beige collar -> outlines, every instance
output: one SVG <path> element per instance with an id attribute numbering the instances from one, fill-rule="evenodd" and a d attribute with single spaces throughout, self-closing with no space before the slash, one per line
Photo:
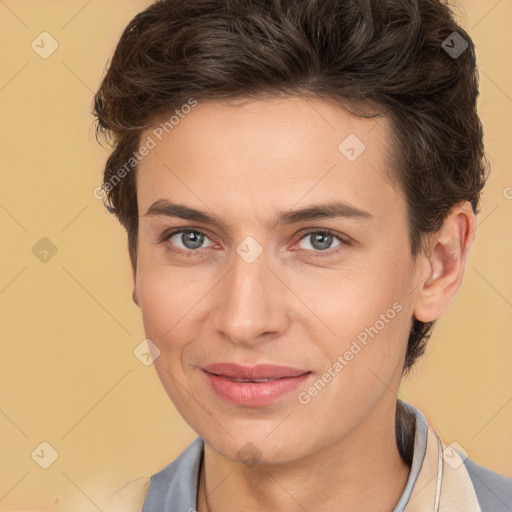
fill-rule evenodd
<path id="1" fill-rule="evenodd" d="M 412 492 L 409 502 L 405 508 L 404 512 L 436 512 L 436 505 L 438 512 L 482 512 L 477 499 L 472 482 L 462 459 L 452 446 L 444 444 L 435 431 L 429 425 L 427 436 L 426 452 L 422 466 Z M 436 504 L 436 495 L 439 486 L 438 504 Z"/>

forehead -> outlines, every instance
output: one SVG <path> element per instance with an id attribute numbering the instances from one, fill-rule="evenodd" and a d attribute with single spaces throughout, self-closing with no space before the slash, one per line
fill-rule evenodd
<path id="1" fill-rule="evenodd" d="M 153 147 L 139 164 L 137 175 L 137 193 L 139 201 L 139 210 L 142 215 L 154 201 L 163 198 L 174 200 L 186 198 L 196 206 L 201 206 L 201 197 L 206 197 L 222 208 L 222 198 L 229 196 L 231 203 L 241 207 L 250 203 L 273 209 L 273 204 L 288 208 L 298 201 L 307 202 L 322 199 L 350 199 L 353 204 L 367 210 L 396 201 L 397 187 L 392 178 L 388 120 L 383 117 L 369 119 L 355 116 L 333 101 L 290 97 L 260 100 L 219 102 L 215 101 L 200 102 L 175 124 L 158 124 L 142 133 L 141 144 L 151 138 Z"/>

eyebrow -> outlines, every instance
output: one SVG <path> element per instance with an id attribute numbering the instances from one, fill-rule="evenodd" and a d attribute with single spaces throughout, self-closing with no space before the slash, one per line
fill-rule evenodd
<path id="1" fill-rule="evenodd" d="M 313 205 L 294 210 L 282 211 L 271 222 L 272 229 L 277 226 L 284 225 L 289 225 L 303 221 L 323 219 L 344 218 L 349 218 L 361 220 L 369 220 L 373 219 L 373 215 L 368 212 L 342 201 L 335 201 L 328 203 Z M 216 227 L 221 227 L 229 232 L 233 232 L 223 221 L 212 215 L 206 212 L 175 203 L 173 203 L 165 199 L 159 199 L 152 204 L 148 209 L 145 216 L 157 216 L 159 215 L 187 220 L 196 222 L 209 224 Z"/>

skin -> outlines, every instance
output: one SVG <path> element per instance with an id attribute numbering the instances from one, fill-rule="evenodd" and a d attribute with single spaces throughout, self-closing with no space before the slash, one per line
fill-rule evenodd
<path id="1" fill-rule="evenodd" d="M 467 253 L 474 237 L 475 219 L 468 202 L 454 208 L 424 254 L 414 261 L 410 251 L 405 200 L 399 187 L 393 179 L 387 118 L 363 119 L 354 116 L 332 102 L 288 97 L 245 102 L 200 102 L 139 164 L 136 181 L 139 210 L 139 243 L 133 295 L 142 311 L 145 334 L 161 351 L 154 364 L 163 385 L 184 420 L 206 441 L 198 492 L 198 511 L 344 510 L 357 511 L 392 510 L 404 489 L 410 469 L 400 458 L 394 434 L 397 397 L 412 317 L 426 322 L 438 318 L 447 308 L 461 285 Z M 213 362 L 234 362 L 250 366 L 261 363 L 279 364 L 312 371 L 310 378 L 297 389 L 267 406 L 253 409 L 224 402 L 209 386 L 200 367 Z M 308 390 L 349 347 L 357 335 L 372 325 L 397 301 L 402 308 L 307 405 L 299 402 L 298 393 Z M 272 221 L 280 212 L 340 199 L 371 214 L 372 218 L 325 218 L 272 227 Z M 151 205 L 160 198 L 205 211 L 221 220 L 221 226 L 158 215 L 145 215 Z M 169 228 L 185 228 L 206 233 L 200 249 L 185 247 L 180 233 L 160 243 Z M 349 161 L 337 147 L 350 134 L 355 134 L 367 147 L 355 161 Z M 255 239 L 264 252 L 250 264 L 235 251 L 248 235 Z M 311 234 L 328 228 L 336 234 L 323 252 L 315 245 Z M 241 463 L 238 451 L 252 443 L 253 464 Z M 203 251 L 192 256 L 172 252 L 171 247 L 186 252 Z M 147 129 L 141 140 L 153 133 Z"/>

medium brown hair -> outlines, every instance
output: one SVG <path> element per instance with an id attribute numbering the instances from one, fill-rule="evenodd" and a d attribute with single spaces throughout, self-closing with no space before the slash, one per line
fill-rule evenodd
<path id="1" fill-rule="evenodd" d="M 94 98 L 94 113 L 98 122 L 96 136 L 102 135 L 113 147 L 105 166 L 103 181 L 105 204 L 127 230 L 130 261 L 135 271 L 137 254 L 138 217 L 135 179 L 136 165 L 119 180 L 119 171 L 138 150 L 141 133 L 169 116 L 193 98 L 198 101 L 295 96 L 334 100 L 368 117 L 363 111 L 369 106 L 373 114 L 389 117 L 393 146 L 394 172 L 407 205 L 411 253 L 415 259 L 429 236 L 439 231 L 451 207 L 467 200 L 478 214 L 479 197 L 487 177 L 482 128 L 477 112 L 478 80 L 473 41 L 455 21 L 449 6 L 439 0 L 159 0 L 135 16 L 123 32 L 106 73 Z M 423 323 L 413 317 L 404 367 L 404 375 L 423 353 L 435 322 Z M 460 55 L 449 54 L 442 45 L 446 39 L 454 46 L 453 32 L 457 32 L 456 43 L 468 45 Z"/>

